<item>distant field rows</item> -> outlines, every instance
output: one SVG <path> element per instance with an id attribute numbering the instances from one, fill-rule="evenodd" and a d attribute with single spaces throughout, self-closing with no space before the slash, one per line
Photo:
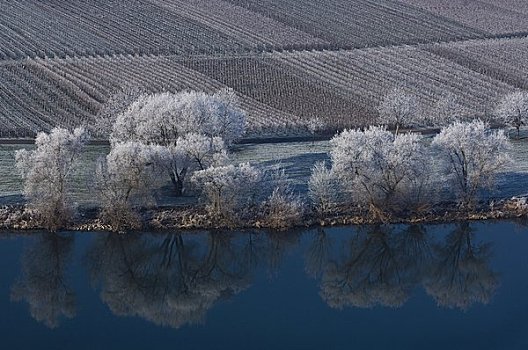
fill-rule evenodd
<path id="1" fill-rule="evenodd" d="M 75 57 L 124 54 L 171 54 L 180 55 L 258 52 L 281 48 L 354 47 L 423 43 L 485 37 L 486 33 L 420 9 L 391 0 L 325 0 L 321 1 L 301 0 L 115 0 L 68 1 L 56 0 L 39 1 L 35 0 L 12 0 L 3 2 L 0 8 L 0 60 L 16 60 L 40 57 Z"/>
<path id="2" fill-rule="evenodd" d="M 430 113 L 438 99 L 448 94 L 455 96 L 462 111 L 472 115 L 483 115 L 492 111 L 501 96 L 517 87 L 525 87 L 528 83 L 528 69 L 522 63 L 526 57 L 527 39 L 513 39 L 418 47 L 412 46 L 360 49 L 345 51 L 324 51 L 282 52 L 226 57 L 198 57 L 184 59 L 178 56 L 144 56 L 118 55 L 104 58 L 38 59 L 0 64 L 0 137 L 32 136 L 37 130 L 49 130 L 54 124 L 70 127 L 84 123 L 90 124 L 97 112 L 114 92 L 125 86 L 137 86 L 149 92 L 176 91 L 191 89 L 212 92 L 224 87 L 231 87 L 239 94 L 243 107 L 249 112 L 251 128 L 273 130 L 290 126 L 300 127 L 311 118 L 320 117 L 333 127 L 353 127 L 375 122 L 376 107 L 387 92 L 396 86 L 404 86 L 408 92 L 417 96 L 424 113 Z M 504 68 L 506 78 L 488 73 L 483 65 L 476 66 L 461 60 L 471 56 L 475 62 L 485 61 L 496 69 Z M 507 79 L 507 73 L 518 72 L 516 80 Z M 512 53 L 511 58 L 503 51 Z"/>
<path id="3" fill-rule="evenodd" d="M 255 133 L 306 132 L 306 122 L 315 117 L 324 119 L 331 128 L 356 127 L 376 122 L 376 108 L 384 94 L 396 86 L 402 86 L 418 98 L 424 114 L 430 113 L 439 98 L 446 95 L 455 96 L 462 111 L 471 115 L 488 114 L 502 95 L 515 89 L 528 89 L 528 38 L 483 40 L 495 34 L 522 31 L 528 11 L 528 4 L 515 0 L 504 0 L 499 6 L 490 0 L 475 1 L 407 0 L 290 0 L 46 0 L 13 0 L 4 2 L 0 8 L 0 137 L 32 137 L 36 132 L 58 126 L 70 127 L 93 123 L 95 117 L 112 95 L 127 87 L 137 88 L 150 92 L 177 91 L 188 89 L 212 92 L 225 87 L 233 88 L 241 98 L 242 107 L 248 111 L 250 127 Z M 473 7 L 477 5 L 476 16 L 484 16 L 479 10 L 510 16 L 512 28 L 483 28 L 453 17 L 452 13 L 461 12 L 470 19 Z M 500 18 L 493 21 L 502 26 L 507 24 Z"/>
<path id="4" fill-rule="evenodd" d="M 484 31 L 491 34 L 499 34 L 523 32 L 528 32 L 528 2 L 524 0 L 418 0 L 397 0 L 403 3 L 414 6 L 443 17 L 447 18 L 474 29 Z"/>
<path id="5" fill-rule="evenodd" d="M 484 34 L 479 31 L 434 15 L 428 12 L 390 0 L 326 0 L 322 1 L 300 0 L 226 0 L 232 3 L 277 20 L 285 24 L 337 44 L 353 45 L 357 47 L 385 45 L 399 43 L 414 43 L 450 40 L 472 37 L 480 37 Z"/>
<path id="6" fill-rule="evenodd" d="M 17 137 L 32 136 L 36 131 L 47 130 L 56 125 L 68 127 L 84 124 L 91 124 L 96 113 L 110 96 L 124 86 L 139 86 L 148 92 L 178 91 L 187 89 L 213 92 L 225 87 L 225 85 L 196 71 L 185 68 L 178 60 L 164 57 L 144 57 L 120 56 L 111 58 L 91 58 L 60 60 L 32 60 L 0 66 L 0 137 Z M 264 104 L 244 94 L 241 98 L 242 107 L 249 112 L 251 126 L 255 128 L 264 125 L 282 125 L 286 123 L 293 123 L 299 118 Z"/>
<path id="7" fill-rule="evenodd" d="M 460 106 L 467 114 L 485 114 L 502 95 L 512 90 L 511 86 L 438 56 L 414 47 L 398 47 L 386 49 L 370 49 L 335 52 L 300 52 L 292 54 L 286 53 L 277 53 L 272 56 L 282 63 L 289 65 L 290 69 L 300 76 L 304 76 L 308 79 L 325 81 L 331 85 L 343 95 L 356 94 L 362 98 L 361 103 L 366 103 L 371 106 L 378 106 L 383 96 L 395 86 L 401 85 L 411 94 L 417 96 L 423 110 L 431 110 L 439 97 L 448 94 L 455 95 Z"/>
<path id="8" fill-rule="evenodd" d="M 157 5 L 204 24 L 213 29 L 229 35 L 248 45 L 268 45 L 273 47 L 290 46 L 307 46 L 329 44 L 328 42 L 296 29 L 285 25 L 273 19 L 221 0 L 148 0 Z"/>
<path id="9" fill-rule="evenodd" d="M 444 44 L 431 45 L 429 51 L 458 63 L 471 69 L 507 83 L 521 89 L 528 89 L 528 38 L 514 38 L 516 39 L 481 40 Z"/>
<path id="10" fill-rule="evenodd" d="M 97 55 L 120 53 L 178 53 L 183 54 L 239 51 L 244 49 L 244 45 L 233 38 L 174 12 L 167 11 L 146 1 L 136 0 L 119 1 L 115 0 L 71 1 L 36 1 L 15 0 L 3 3 L 0 9 L 0 59 L 15 59 L 27 57 L 55 57 Z"/>

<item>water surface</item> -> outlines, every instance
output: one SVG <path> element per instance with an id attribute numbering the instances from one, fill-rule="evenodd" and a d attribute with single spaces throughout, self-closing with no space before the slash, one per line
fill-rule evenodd
<path id="1" fill-rule="evenodd" d="M 170 349 L 450 349 L 526 349 L 528 345 L 528 227 L 508 222 L 420 226 L 396 226 L 319 229 L 283 232 L 244 232 L 236 234 L 224 232 L 118 235 L 98 233 L 38 233 L 26 236 L 4 235 L 0 242 L 0 333 L 3 349 Z"/>

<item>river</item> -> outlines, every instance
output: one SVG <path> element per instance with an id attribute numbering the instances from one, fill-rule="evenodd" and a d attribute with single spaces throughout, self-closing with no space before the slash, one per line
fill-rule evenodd
<path id="1" fill-rule="evenodd" d="M 124 235 L 101 233 L 50 233 L 12 234 L 4 232 L 0 241 L 0 333 L 3 349 L 163 349 L 167 348 L 204 349 L 528 349 L 528 225 L 504 221 L 412 226 L 407 225 L 321 228 L 280 232 L 245 232 L 139 233 Z"/>

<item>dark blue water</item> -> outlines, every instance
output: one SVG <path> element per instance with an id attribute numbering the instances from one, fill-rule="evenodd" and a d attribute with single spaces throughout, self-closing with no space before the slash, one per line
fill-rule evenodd
<path id="1" fill-rule="evenodd" d="M 110 234 L 54 234 L 40 233 L 29 236 L 10 236 L 0 239 L 0 331 L 1 349 L 371 349 L 528 349 L 528 228 L 513 222 L 421 226 L 400 226 L 349 228 L 270 233 L 251 233 L 149 234 L 118 236 Z"/>

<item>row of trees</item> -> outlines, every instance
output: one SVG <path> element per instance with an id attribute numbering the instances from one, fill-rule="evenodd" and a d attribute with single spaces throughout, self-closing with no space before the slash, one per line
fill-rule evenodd
<path id="1" fill-rule="evenodd" d="M 473 209 L 477 204 L 479 191 L 493 186 L 495 176 L 511 162 L 508 155 L 509 141 L 502 130 L 491 130 L 487 124 L 479 120 L 469 122 L 456 122 L 444 128 L 428 143 L 417 134 L 395 134 L 382 127 L 370 127 L 364 130 L 346 130 L 331 139 L 332 148 L 330 155 L 332 164 L 329 169 L 323 162 L 315 166 L 309 183 L 310 195 L 315 206 L 321 216 L 330 215 L 341 207 L 356 207 L 382 217 L 386 215 L 396 214 L 400 216 L 426 208 L 440 198 L 436 195 L 444 191 L 464 209 Z"/>
<path id="2" fill-rule="evenodd" d="M 262 218 L 272 225 L 294 224 L 302 214 L 303 205 L 290 188 L 283 172 L 268 174 L 249 164 L 233 165 L 229 160 L 229 147 L 245 132 L 246 120 L 245 112 L 239 108 L 236 95 L 230 90 L 222 90 L 214 94 L 197 92 L 165 93 L 150 95 L 141 95 L 115 118 L 109 137 L 111 147 L 108 156 L 98 159 L 93 179 L 93 190 L 101 203 L 101 219 L 116 229 L 139 227 L 141 223 L 135 208 L 141 208 L 150 204 L 154 190 L 159 189 L 170 178 L 175 196 L 181 196 L 187 192 L 197 190 L 203 195 L 206 211 L 210 218 L 220 225 L 234 225 L 251 208 L 267 214 Z M 31 206 L 39 212 L 43 226 L 56 230 L 71 221 L 74 212 L 70 195 L 71 175 L 74 171 L 75 162 L 89 139 L 87 130 L 79 127 L 72 132 L 57 127 L 50 134 L 40 133 L 36 141 L 36 149 L 32 151 L 23 150 L 16 154 L 17 165 L 25 181 L 24 192 Z M 270 184 L 263 189 L 259 184 L 263 182 Z"/>
<path id="3" fill-rule="evenodd" d="M 440 98 L 437 102 L 436 107 L 433 113 L 427 113 L 425 117 L 419 115 L 419 103 L 415 96 L 406 93 L 404 88 L 400 87 L 392 90 L 384 97 L 378 108 L 379 122 L 384 125 L 389 125 L 395 128 L 397 134 L 402 127 L 412 128 L 418 126 L 424 126 L 443 127 L 461 119 L 463 115 L 463 112 L 457 103 L 456 96 L 449 94 Z M 515 129 L 519 139 L 521 128 L 528 124 L 528 93 L 517 91 L 505 95 L 498 104 L 494 112 L 494 122 L 498 124 L 509 126 Z"/>
<path id="4" fill-rule="evenodd" d="M 269 174 L 250 164 L 232 164 L 229 159 L 229 148 L 245 131 L 246 115 L 239 107 L 236 95 L 231 90 L 222 90 L 214 94 L 197 92 L 165 93 L 140 96 L 116 117 L 109 136 L 111 147 L 109 154 L 98 160 L 94 174 L 93 189 L 101 204 L 101 219 L 116 230 L 139 227 L 141 222 L 136 210 L 151 204 L 152 193 L 170 179 L 176 197 L 193 190 L 201 193 L 207 215 L 217 225 L 238 225 L 242 221 L 257 220 L 270 227 L 285 227 L 299 223 L 306 211 L 304 201 L 292 191 L 285 173 L 280 170 Z M 363 130 L 344 130 L 331 140 L 331 167 L 317 163 L 308 184 L 312 207 L 322 216 L 332 215 L 343 208 L 368 212 L 382 218 L 388 215 L 404 216 L 432 205 L 436 193 L 446 190 L 455 194 L 462 208 L 474 208 L 477 203 L 479 191 L 492 186 L 495 175 L 508 164 L 508 140 L 501 130 L 494 131 L 483 121 L 455 122 L 441 130 L 430 144 L 417 134 L 400 132 L 400 127 L 410 124 L 413 100 L 400 92 L 386 97 L 392 101 L 379 106 L 388 123 L 396 127 L 396 133 L 391 132 L 384 126 L 373 126 Z M 44 226 L 55 230 L 72 220 L 73 210 L 68 188 L 75 163 L 88 139 L 88 133 L 80 127 L 72 132 L 56 128 L 49 134 L 39 133 L 34 151 L 18 151 L 16 159 L 25 181 L 24 191 L 30 203 L 40 214 Z"/>

